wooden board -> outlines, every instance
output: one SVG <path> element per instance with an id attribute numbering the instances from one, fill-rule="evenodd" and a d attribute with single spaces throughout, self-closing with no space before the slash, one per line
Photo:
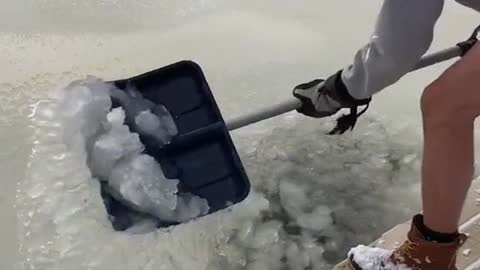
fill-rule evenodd
<path id="1" fill-rule="evenodd" d="M 457 266 L 459 270 L 480 270 L 480 179 L 478 178 L 473 181 L 468 194 L 462 215 L 460 230 L 469 236 L 467 240 L 463 245 L 460 250 L 457 257 L 458 259 Z M 398 225 L 386 232 L 378 239 L 369 245 L 372 246 L 389 249 L 392 249 L 401 244 L 406 238 L 407 233 L 410 227 L 410 221 Z M 333 267 L 333 270 L 355 270 L 349 264 L 347 259 Z M 463 253 L 469 251 L 467 256 Z"/>

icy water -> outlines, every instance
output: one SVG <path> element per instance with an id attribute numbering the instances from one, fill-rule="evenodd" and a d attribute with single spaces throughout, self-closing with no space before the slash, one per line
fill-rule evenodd
<path id="1" fill-rule="evenodd" d="M 342 258 L 350 246 L 371 241 L 391 226 L 406 219 L 420 207 L 419 188 L 419 160 L 421 156 L 421 124 L 418 105 L 421 89 L 441 72 L 446 63 L 411 74 L 376 97 L 368 114 L 358 124 L 357 130 L 342 137 L 329 137 L 323 134 L 332 127 L 333 120 L 312 120 L 293 113 L 233 132 L 232 136 L 252 182 L 252 195 L 243 203 L 231 209 L 185 225 L 144 235 L 117 233 L 111 229 L 98 193 L 98 186 L 90 177 L 84 163 L 61 143 L 62 128 L 49 112 L 47 94 L 59 84 L 92 75 L 106 79 L 124 78 L 184 59 L 194 60 L 202 66 L 225 119 L 278 102 L 290 96 L 293 85 L 315 78 L 328 75 L 349 63 L 356 49 L 364 43 L 370 33 L 381 1 L 220 1 L 213 0 L 191 1 L 128 1 L 0 0 L 0 67 L 0 166 L 2 185 L 0 192 L 0 269 L 233 269 L 328 269 Z M 449 47 L 468 35 L 478 21 L 476 14 L 449 1 L 437 27 L 433 50 Z"/>

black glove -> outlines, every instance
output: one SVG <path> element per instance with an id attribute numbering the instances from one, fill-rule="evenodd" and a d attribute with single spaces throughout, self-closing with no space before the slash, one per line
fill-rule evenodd
<path id="1" fill-rule="evenodd" d="M 297 109 L 298 112 L 310 117 L 319 118 L 327 117 L 335 114 L 342 108 L 350 108 L 350 115 L 344 115 L 337 120 L 337 126 L 328 134 L 342 134 L 349 129 L 353 129 L 356 123 L 357 118 L 365 112 L 368 108 L 371 98 L 359 100 L 355 99 L 350 95 L 341 78 L 342 69 L 325 80 L 321 79 L 318 79 L 305 83 L 296 86 L 293 91 L 293 95 L 302 101 L 302 106 Z M 358 107 L 363 105 L 367 106 L 358 114 Z"/>

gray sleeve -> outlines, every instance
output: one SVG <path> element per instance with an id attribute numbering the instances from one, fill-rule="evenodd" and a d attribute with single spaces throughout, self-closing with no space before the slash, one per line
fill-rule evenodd
<path id="1" fill-rule="evenodd" d="M 374 31 L 367 44 L 358 50 L 354 56 L 353 63 L 342 71 L 342 79 L 351 96 L 357 99 L 367 98 L 396 82 L 404 75 L 408 73 L 428 50 L 433 40 L 434 27 L 443 10 L 444 0 L 384 0 L 382 7 L 378 16 Z"/>

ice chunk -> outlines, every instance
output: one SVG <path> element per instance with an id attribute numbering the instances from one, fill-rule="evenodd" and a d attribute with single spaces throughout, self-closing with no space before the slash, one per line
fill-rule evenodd
<path id="1" fill-rule="evenodd" d="M 163 220 L 171 220 L 173 212 L 177 205 L 177 200 L 176 196 L 178 180 L 171 179 L 167 179 L 164 175 L 159 165 L 154 158 L 143 154 L 132 157 L 120 162 L 117 166 L 115 166 L 108 179 L 108 184 L 117 194 L 113 195 L 118 199 L 128 202 L 129 205 L 138 211 L 149 213 Z"/>
<path id="2" fill-rule="evenodd" d="M 178 133 L 178 129 L 172 116 L 165 106 L 161 105 L 156 105 L 153 110 L 153 113 L 159 118 L 170 136 L 174 136 Z"/>
<path id="3" fill-rule="evenodd" d="M 121 161 L 116 165 L 108 178 L 109 192 L 114 197 L 128 205 L 133 209 L 137 211 L 149 214 L 163 221 L 178 222 L 184 222 L 194 218 L 208 213 L 209 209 L 208 200 L 189 194 L 177 194 L 178 179 L 167 179 L 155 159 L 147 155 L 141 154 Z"/>
<path id="4" fill-rule="evenodd" d="M 155 114 L 148 110 L 143 111 L 138 114 L 135 118 L 135 122 L 138 129 L 141 134 L 148 135 L 153 137 L 159 140 L 164 143 L 169 143 L 172 137 L 177 134 L 177 128 L 172 117 L 171 116 L 164 106 L 156 106 Z"/>
<path id="5" fill-rule="evenodd" d="M 136 124 L 138 127 L 140 132 L 143 132 L 147 134 L 155 135 L 155 131 L 162 127 L 161 126 L 160 120 L 157 116 L 153 114 L 148 110 L 146 110 L 137 115 L 135 119 Z"/>
<path id="6" fill-rule="evenodd" d="M 284 208 L 291 217 L 295 218 L 297 224 L 303 228 L 316 231 L 320 231 L 333 222 L 331 216 L 331 210 L 325 206 L 317 206 L 310 210 L 312 207 L 308 199 L 310 197 L 306 195 L 306 190 L 300 185 L 285 181 L 280 183 L 280 194 L 281 202 Z"/>
<path id="7" fill-rule="evenodd" d="M 309 205 L 308 195 L 306 197 L 304 186 L 298 184 L 287 181 L 282 181 L 279 186 L 280 196 L 281 201 L 282 205 L 285 209 L 290 215 L 295 216 L 299 213 L 301 213 L 304 208 Z"/>
<path id="8" fill-rule="evenodd" d="M 128 85 L 125 91 L 117 89 L 111 89 L 110 94 L 114 100 L 118 102 L 124 109 L 126 113 L 126 117 L 128 121 L 134 122 L 135 117 L 141 112 L 143 111 L 152 109 L 155 105 L 154 103 L 144 98 L 142 94 L 132 85 Z"/>
<path id="9" fill-rule="evenodd" d="M 326 227 L 332 224 L 333 221 L 331 217 L 331 210 L 324 206 L 318 206 L 310 213 L 300 213 L 296 218 L 298 223 L 302 228 L 309 229 L 315 231 L 320 231 Z"/>
<path id="10" fill-rule="evenodd" d="M 124 123 L 125 119 L 125 114 L 124 110 L 120 107 L 119 108 L 115 108 L 110 112 L 107 115 L 107 119 L 109 123 L 112 127 L 115 126 L 120 126 Z"/>
<path id="11" fill-rule="evenodd" d="M 141 220 L 126 230 L 127 233 L 134 234 L 144 234 L 152 232 L 156 230 L 157 228 L 158 221 L 154 219 L 150 218 L 146 218 Z"/>
<path id="12" fill-rule="evenodd" d="M 255 231 L 254 235 L 251 239 L 251 242 L 249 243 L 249 247 L 254 248 L 264 248 L 272 245 L 280 240 L 280 230 L 283 225 L 279 222 L 274 220 L 258 225 Z"/>
<path id="13" fill-rule="evenodd" d="M 135 118 L 135 123 L 140 134 L 152 136 L 163 143 L 168 143 L 171 138 L 158 117 L 154 114 L 148 110 L 140 112 Z"/>
<path id="14" fill-rule="evenodd" d="M 149 214 L 164 221 L 185 221 L 207 213 L 209 209 L 208 201 L 190 194 L 177 195 L 179 180 L 166 178 L 160 166 L 153 157 L 143 154 L 144 147 L 138 134 L 130 130 L 129 123 L 142 134 L 151 135 L 167 144 L 177 131 L 173 118 L 163 105 L 157 105 L 146 99 L 132 85 L 128 85 L 126 90 L 122 91 L 113 85 L 92 77 L 85 80 L 75 82 L 59 93 L 60 103 L 60 109 L 65 128 L 65 141 L 72 141 L 69 145 L 74 146 L 85 152 L 88 165 L 93 176 L 107 182 L 106 191 L 114 197 L 138 212 Z M 121 106 L 110 111 L 112 100 Z M 149 225 L 139 225 L 140 231 Z"/>
<path id="15" fill-rule="evenodd" d="M 108 179 L 108 186 L 107 190 L 111 195 L 139 212 L 150 214 L 164 221 L 184 221 L 207 213 L 209 209 L 208 202 L 204 199 L 188 194 L 177 196 L 177 190 L 178 180 L 166 178 L 163 173 L 159 164 L 152 157 L 145 155 L 139 155 L 145 150 L 137 133 L 131 132 L 126 123 L 130 122 L 140 134 L 153 136 L 163 143 L 168 143 L 177 132 L 173 118 L 163 105 L 156 105 L 152 102 L 143 98 L 142 94 L 129 84 L 124 92 L 112 86 L 103 87 L 103 94 L 109 93 L 113 100 L 121 105 L 107 114 L 110 103 L 101 110 L 97 109 L 99 117 L 90 117 L 91 123 L 96 125 L 87 129 L 95 129 L 92 147 L 86 146 L 90 151 L 88 155 L 89 165 L 93 175 L 102 179 Z M 83 91 L 89 94 L 91 90 L 89 87 L 84 87 Z M 91 89 L 100 87 L 96 86 Z"/>
<path id="16" fill-rule="evenodd" d="M 302 247 L 305 251 L 306 255 L 306 257 L 308 257 L 310 261 L 310 267 L 311 265 L 313 269 L 323 269 L 324 261 L 324 257 L 325 249 L 321 246 L 316 243 L 315 244 L 315 239 L 311 237 L 309 237 L 306 239 L 302 239 Z M 305 235 L 303 238 L 306 238 Z"/>
<path id="17" fill-rule="evenodd" d="M 122 91 L 117 89 L 111 89 L 110 93 L 113 99 L 119 103 L 125 109 L 126 115 L 126 120 L 133 123 L 136 130 L 142 135 L 146 135 L 151 136 L 159 140 L 165 144 L 170 142 L 171 138 L 179 132 L 172 116 L 165 106 L 160 104 L 156 104 L 144 98 L 142 94 L 136 89 L 132 85 L 128 85 L 126 91 Z"/>
<path id="18" fill-rule="evenodd" d="M 108 177 L 116 162 L 123 158 L 133 154 L 139 154 L 145 149 L 137 134 L 130 132 L 128 126 L 123 125 L 124 115 L 122 108 L 117 108 L 111 111 L 107 116 L 108 121 L 112 128 L 108 132 L 101 135 L 93 144 L 93 148 L 91 152 L 90 163 L 91 170 L 93 175 L 104 179 Z"/>
<path id="19" fill-rule="evenodd" d="M 210 208 L 207 200 L 190 194 L 185 194 L 177 198 L 177 208 L 175 212 L 175 216 L 177 221 L 181 221 L 181 222 L 189 220 L 193 218 L 201 216 L 207 214 Z"/>
<path id="20" fill-rule="evenodd" d="M 236 236 L 240 244 L 241 244 L 247 247 L 248 243 L 253 236 L 254 230 L 255 225 L 253 221 L 249 220 L 250 221 L 245 222 L 243 226 L 238 231 Z"/>
<path id="21" fill-rule="evenodd" d="M 98 132 L 102 125 L 106 120 L 106 115 L 111 106 L 111 100 L 108 93 L 111 85 L 92 77 L 90 77 L 83 81 L 77 81 L 70 84 L 61 94 L 62 98 L 60 104 L 60 109 L 62 113 L 62 118 L 64 125 L 64 137 L 67 143 L 72 146 L 76 140 L 81 139 L 81 144 L 87 141 Z"/>
<path id="22" fill-rule="evenodd" d="M 309 265 L 309 258 L 307 254 L 303 251 L 299 249 L 298 245 L 294 242 L 292 242 L 288 247 L 286 251 L 286 254 L 287 264 L 289 267 L 289 269 L 296 270 L 302 270 L 308 267 Z"/>

